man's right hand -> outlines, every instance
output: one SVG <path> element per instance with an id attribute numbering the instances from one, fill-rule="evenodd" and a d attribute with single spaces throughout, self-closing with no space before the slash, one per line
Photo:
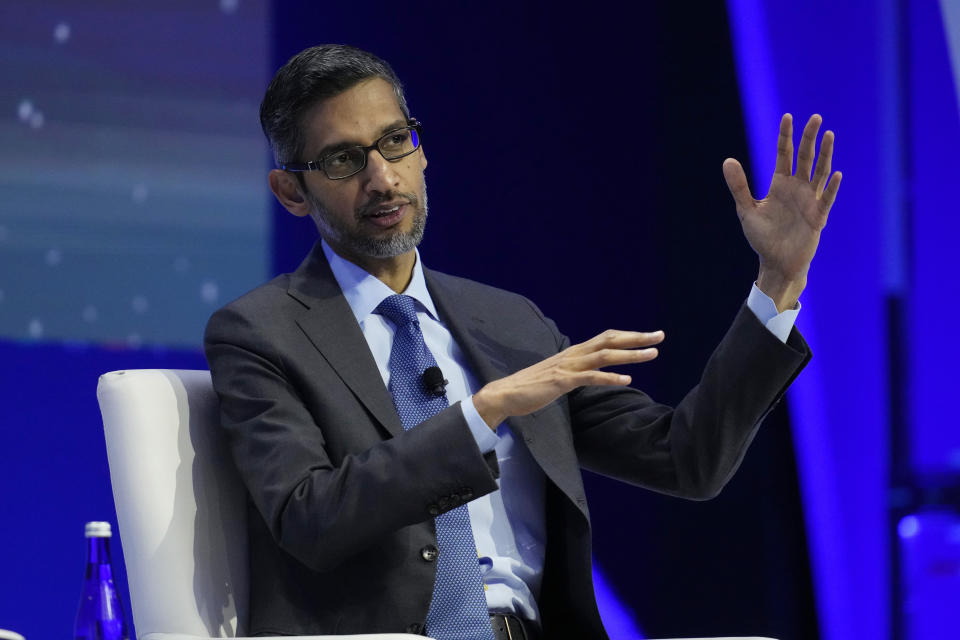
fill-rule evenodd
<path id="1" fill-rule="evenodd" d="M 599 370 L 604 367 L 649 361 L 657 357 L 659 351 L 652 346 L 664 341 L 663 330 L 649 333 L 608 330 L 582 343 L 574 345 L 536 364 L 488 384 L 473 395 L 474 406 L 487 425 L 493 430 L 509 416 L 526 415 L 543 407 L 577 387 L 588 385 L 618 386 L 630 384 L 631 376 Z"/>

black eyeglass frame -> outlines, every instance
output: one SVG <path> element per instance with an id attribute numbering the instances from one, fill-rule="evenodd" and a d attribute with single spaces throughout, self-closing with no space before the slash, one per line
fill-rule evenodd
<path id="1" fill-rule="evenodd" d="M 281 163 L 279 169 L 292 172 L 299 172 L 322 171 L 328 179 L 337 180 L 348 178 L 362 171 L 366 167 L 368 155 L 372 150 L 376 150 L 386 160 L 391 162 L 409 156 L 422 147 L 422 123 L 415 119 L 410 118 L 407 126 L 388 131 L 371 145 L 367 146 L 353 146 L 333 152 L 322 158 L 304 163 Z M 344 176 L 333 177 L 328 174 L 325 165 L 326 160 L 349 149 L 359 149 L 363 151 L 363 162 L 357 170 Z M 380 143 L 389 136 L 403 130 L 415 131 L 417 136 L 417 146 L 411 150 L 398 156 L 387 158 L 380 147 Z"/>

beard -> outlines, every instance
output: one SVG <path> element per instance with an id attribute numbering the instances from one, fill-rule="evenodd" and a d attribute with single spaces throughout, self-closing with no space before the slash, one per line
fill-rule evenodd
<path id="1" fill-rule="evenodd" d="M 321 234 L 329 244 L 341 247 L 357 255 L 372 258 L 391 258 L 413 251 L 421 242 L 424 235 L 428 206 L 425 185 L 421 197 L 411 193 L 402 194 L 390 192 L 373 200 L 354 212 L 355 227 L 349 226 L 335 216 L 330 215 L 324 204 L 309 191 L 306 196 L 314 209 L 313 219 Z M 408 231 L 396 230 L 383 237 L 375 237 L 363 234 L 359 230 L 368 211 L 383 203 L 398 199 L 407 200 L 412 216 L 412 225 Z"/>

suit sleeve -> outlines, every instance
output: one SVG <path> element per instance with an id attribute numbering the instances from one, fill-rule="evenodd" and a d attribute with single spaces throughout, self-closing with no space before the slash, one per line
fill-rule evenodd
<path id="1" fill-rule="evenodd" d="M 799 331 L 794 328 L 785 344 L 768 330 L 747 307 L 743 305 L 724 337 L 707 362 L 699 382 L 675 408 L 656 402 L 643 392 L 629 387 L 587 386 L 571 391 L 566 398 L 572 425 L 574 443 L 581 466 L 592 471 L 667 494 L 693 499 L 708 499 L 717 495 L 737 469 L 762 420 L 779 401 L 792 381 L 812 356 Z M 557 333 L 561 349 L 569 345 L 567 338 Z M 545 319 L 552 331 L 557 332 L 551 321 Z"/>
<path id="2" fill-rule="evenodd" d="M 361 431 L 370 432 L 368 445 L 332 460 L 326 433 L 333 425 L 317 424 L 287 370 L 286 358 L 247 315 L 228 307 L 217 312 L 208 323 L 205 339 L 205 351 L 220 401 L 222 427 L 239 472 L 254 503 L 279 546 L 307 566 L 318 571 L 331 569 L 402 527 L 426 521 L 474 497 L 497 489 L 496 481 L 465 422 L 460 406 L 454 405 L 413 429 L 386 440 L 370 426 L 370 417 L 331 408 L 323 414 L 338 422 L 339 432 Z M 350 393 L 344 388 L 330 392 Z"/>

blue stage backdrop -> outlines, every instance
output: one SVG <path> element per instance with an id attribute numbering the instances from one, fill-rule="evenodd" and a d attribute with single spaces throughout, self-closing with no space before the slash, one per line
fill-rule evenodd
<path id="1" fill-rule="evenodd" d="M 741 232 L 719 168 L 728 155 L 745 161 L 759 196 L 767 189 L 779 111 L 792 111 L 800 121 L 816 110 L 838 134 L 836 166 L 847 174 L 810 281 L 799 326 L 814 343 L 815 359 L 791 399 L 808 528 L 804 524 L 787 411 L 774 411 L 726 492 L 710 503 L 687 503 L 587 476 L 602 592 L 621 605 L 617 636 L 765 635 L 783 639 L 885 637 L 884 464 L 886 448 L 884 300 L 889 291 L 915 285 L 914 321 L 932 333 L 910 341 L 919 354 L 935 353 L 953 308 L 933 305 L 952 227 L 932 213 L 914 228 L 912 248 L 897 259 L 900 288 L 890 285 L 884 264 L 904 239 L 892 231 L 902 219 L 886 205 L 906 189 L 890 156 L 894 133 L 888 60 L 900 60 L 886 38 L 895 16 L 893 0 L 848 9 L 827 3 L 814 12 L 760 0 L 728 3 L 682 4 L 495 2 L 466 7 L 448 3 L 334 3 L 214 0 L 134 4 L 7 1 L 0 9 L 0 124 L 4 142 L 0 149 L 0 387 L 4 394 L 0 461 L 9 481 L 0 492 L 0 545 L 10 552 L 0 593 L 0 627 L 21 630 L 31 639 L 69 636 L 82 569 L 82 523 L 114 516 L 95 394 L 97 374 L 116 368 L 205 367 L 198 345 L 209 311 L 278 271 L 294 268 L 316 235 L 311 225 L 271 206 L 263 175 L 270 164 L 255 113 L 272 70 L 301 48 L 318 42 L 346 42 L 372 50 L 392 62 L 406 84 L 413 113 L 424 122 L 431 214 L 422 255 L 429 266 L 515 290 L 532 298 L 576 341 L 608 328 L 665 329 L 668 337 L 658 362 L 632 369 L 637 385 L 667 403 L 681 399 L 748 292 L 757 266 Z M 929 73 L 948 70 L 928 27 L 912 42 L 933 57 Z M 911 381 L 943 390 L 929 359 L 911 361 Z M 917 441 L 917 459 L 953 464 L 936 440 Z M 940 157 L 919 134 L 912 152 L 916 166 Z M 931 167 L 913 186 L 930 197 L 942 175 Z M 948 424 L 935 403 L 926 403 L 923 424 Z M 816 607 L 807 554 L 807 531 L 815 558 Z M 929 2 L 913 16 L 940 15 Z M 940 200 L 923 211 L 950 211 Z M 915 111 L 917 133 L 930 131 Z"/>
<path id="2" fill-rule="evenodd" d="M 863 3 L 812 2 L 799 7 L 769 0 L 729 0 L 738 70 L 757 181 L 768 175 L 775 158 L 765 151 L 776 141 L 771 119 L 784 110 L 803 118 L 817 110 L 838 136 L 834 167 L 845 171 L 839 204 L 832 216 L 814 266 L 817 276 L 803 297 L 804 308 L 800 322 L 816 356 L 789 394 L 821 630 L 823 639 L 954 637 L 957 627 L 955 602 L 960 595 L 956 514 L 947 506 L 941 487 L 956 487 L 960 465 L 960 433 L 945 406 L 955 387 L 952 370 L 960 349 L 950 337 L 960 303 L 952 277 L 958 222 L 953 186 L 960 164 L 953 150 L 960 142 L 960 111 L 957 104 L 960 70 L 960 13 L 955 2 L 885 0 Z M 899 511 L 926 504 L 933 512 L 905 518 L 899 529 L 904 539 L 902 567 L 894 517 Z M 941 547 L 920 553 L 920 538 Z M 906 624 L 905 619 L 925 618 L 921 627 Z M 937 603 L 927 597 L 940 591 Z"/>
<path id="3" fill-rule="evenodd" d="M 114 369 L 152 367 L 205 368 L 200 348 L 204 323 L 211 310 L 268 276 L 270 255 L 269 194 L 262 179 L 265 157 L 256 114 L 269 68 L 269 17 L 264 3 L 231 1 L 137 3 L 12 0 L 0 3 L 0 343 L 0 426 L 0 464 L 6 480 L 0 491 L 0 545 L 5 549 L 0 593 L 0 627 L 18 630 L 33 640 L 70 637 L 84 566 L 83 522 L 108 519 L 116 525 L 95 391 L 98 374 Z M 123 584 L 123 565 L 118 544 L 113 551 Z"/>

